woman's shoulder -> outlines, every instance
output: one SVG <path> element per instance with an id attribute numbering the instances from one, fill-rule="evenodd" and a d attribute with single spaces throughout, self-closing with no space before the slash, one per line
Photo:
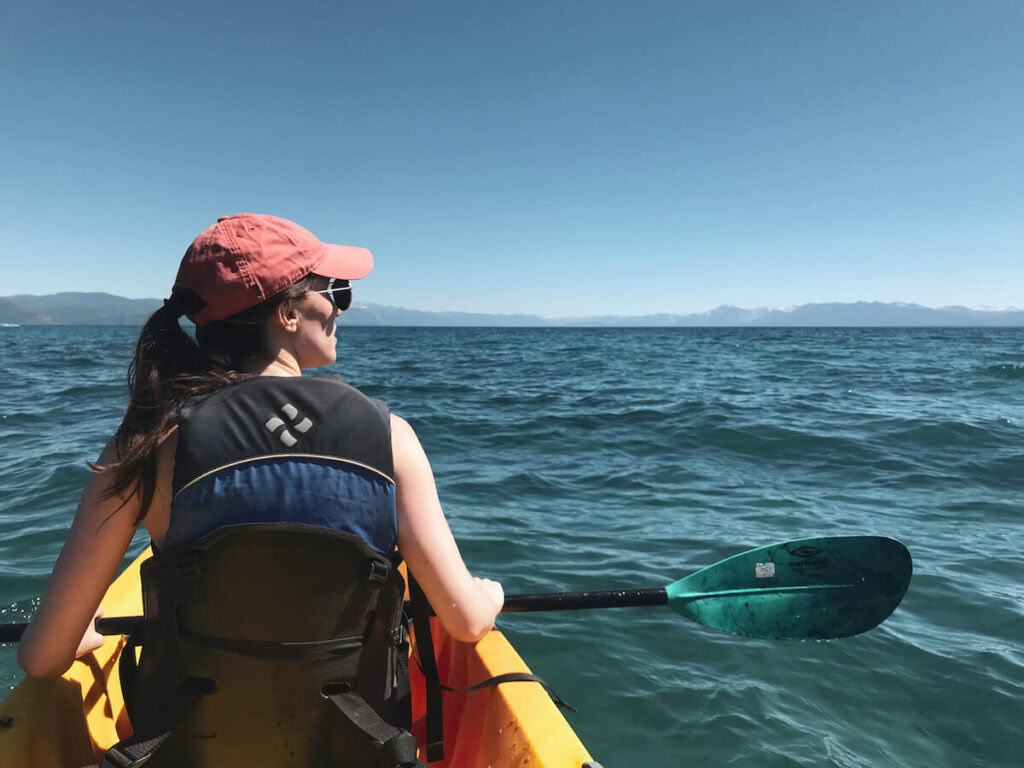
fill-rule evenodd
<path id="1" fill-rule="evenodd" d="M 297 386 L 307 388 L 332 401 L 336 399 L 344 401 L 347 406 L 360 405 L 374 411 L 383 418 L 388 418 L 390 411 L 385 401 L 371 396 L 351 384 L 338 374 L 325 375 L 306 377 L 296 377 L 296 381 L 303 382 Z"/>

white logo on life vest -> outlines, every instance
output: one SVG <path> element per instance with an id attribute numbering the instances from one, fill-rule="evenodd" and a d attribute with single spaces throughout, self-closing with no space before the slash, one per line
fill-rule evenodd
<path id="1" fill-rule="evenodd" d="M 280 430 L 278 437 L 286 447 L 292 447 L 297 443 L 297 439 L 288 429 L 285 421 L 277 416 L 272 416 L 265 424 L 266 429 L 272 433 L 276 433 Z M 307 417 L 302 417 L 301 421 L 297 421 L 299 414 L 297 409 L 291 403 L 287 403 L 279 409 L 292 423 L 292 429 L 300 433 L 305 433 L 313 426 L 313 422 Z"/>

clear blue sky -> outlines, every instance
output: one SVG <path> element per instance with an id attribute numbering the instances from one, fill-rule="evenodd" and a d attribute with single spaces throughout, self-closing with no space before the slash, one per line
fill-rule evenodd
<path id="1" fill-rule="evenodd" d="M 3 109 L 0 124 L 0 295 L 98 289 L 126 296 L 166 297 L 186 244 L 218 216 L 250 210 L 291 217 L 325 240 L 367 246 L 378 265 L 356 292 L 356 300 L 414 308 L 569 315 L 702 311 L 727 302 L 746 307 L 861 300 L 1024 307 L 1024 2 L 863 1 L 477 2 L 418 1 L 93 3 L 9 2 L 0 25 Z"/>

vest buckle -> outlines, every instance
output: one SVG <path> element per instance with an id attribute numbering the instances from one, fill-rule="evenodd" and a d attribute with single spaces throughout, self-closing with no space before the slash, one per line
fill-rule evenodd
<path id="1" fill-rule="evenodd" d="M 391 566 L 389 562 L 373 559 L 370 562 L 369 572 L 367 578 L 370 582 L 382 583 L 386 582 Z"/>

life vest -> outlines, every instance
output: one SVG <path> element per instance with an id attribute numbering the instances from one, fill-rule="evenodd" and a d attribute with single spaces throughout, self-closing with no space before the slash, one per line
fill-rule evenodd
<path id="1" fill-rule="evenodd" d="M 389 414 L 384 403 L 367 397 L 335 375 L 315 377 L 251 377 L 189 402 L 179 413 L 170 520 L 163 546 L 171 547 L 200 538 L 220 526 L 241 523 L 302 523 L 351 532 L 363 538 L 378 552 L 389 557 L 396 544 L 395 489 Z"/>
<path id="2" fill-rule="evenodd" d="M 141 570 L 145 621 L 121 657 L 122 686 L 135 735 L 108 752 L 104 766 L 146 761 L 149 766 L 378 766 L 385 768 L 416 763 L 416 742 L 410 734 L 408 650 L 402 612 L 405 583 L 397 569 L 394 474 L 388 408 L 332 376 L 315 377 L 252 377 L 191 401 L 179 413 L 170 522 L 162 549 Z M 136 666 L 135 645 L 143 649 Z"/>

